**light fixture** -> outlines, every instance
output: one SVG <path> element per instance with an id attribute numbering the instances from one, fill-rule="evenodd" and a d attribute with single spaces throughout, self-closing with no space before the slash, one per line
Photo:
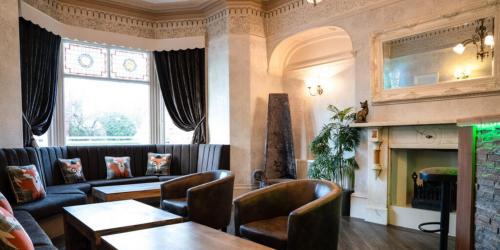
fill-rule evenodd
<path id="1" fill-rule="evenodd" d="M 490 34 L 486 36 L 484 40 L 484 44 L 488 46 L 490 46 L 491 49 L 493 49 L 494 43 L 494 38 L 492 34 Z"/>
<path id="2" fill-rule="evenodd" d="M 316 85 L 315 89 L 313 91 L 313 86 L 307 86 L 310 96 L 322 95 L 323 91 L 323 89 L 320 84 Z"/>
<path id="3" fill-rule="evenodd" d="M 460 54 L 460 55 L 464 53 L 465 49 L 465 46 L 461 43 L 457 44 L 454 48 L 453 46 L 453 51 L 458 54 Z"/>
<path id="4" fill-rule="evenodd" d="M 458 54 L 463 54 L 466 48 L 465 46 L 470 43 L 475 44 L 477 51 L 476 55 L 478 60 L 480 59 L 482 63 L 482 61 L 489 56 L 494 57 L 494 49 L 493 47 L 494 43 L 494 39 L 492 33 L 494 29 L 494 24 L 492 24 L 492 30 L 489 32 L 484 24 L 486 19 L 483 18 L 476 21 L 477 25 L 474 33 L 470 39 L 467 39 L 453 47 L 453 51 Z M 489 46 L 489 48 L 486 47 Z"/>
<path id="5" fill-rule="evenodd" d="M 322 95 L 324 90 L 323 89 L 320 83 L 321 83 L 321 80 L 317 77 L 307 77 L 309 78 L 305 79 L 304 83 L 308 90 L 309 95 L 312 96 Z"/>
<path id="6" fill-rule="evenodd" d="M 323 1 L 321 0 L 307 0 L 307 2 L 314 5 L 315 6 L 319 3 Z"/>
<path id="7" fill-rule="evenodd" d="M 472 72 L 472 67 L 470 66 L 468 66 L 464 68 L 456 68 L 454 72 L 454 75 L 457 80 L 463 79 L 467 79 L 471 76 Z"/>

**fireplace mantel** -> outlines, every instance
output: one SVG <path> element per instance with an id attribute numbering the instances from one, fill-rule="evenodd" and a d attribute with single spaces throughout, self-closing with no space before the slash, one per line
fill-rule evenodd
<path id="1" fill-rule="evenodd" d="M 405 122 L 397 121 L 388 121 L 374 122 L 360 123 L 356 123 L 349 125 L 352 127 L 366 128 L 381 127 L 386 127 L 407 126 L 413 126 L 434 125 L 438 125 L 455 124 L 458 122 L 457 121 L 453 119 L 449 119 L 447 120 L 442 120 L 422 121 L 418 121 L 420 120 L 414 121 Z"/>

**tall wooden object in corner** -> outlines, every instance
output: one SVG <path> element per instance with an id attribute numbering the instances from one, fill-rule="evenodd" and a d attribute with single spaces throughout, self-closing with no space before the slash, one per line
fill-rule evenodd
<path id="1" fill-rule="evenodd" d="M 456 250 L 465 250 L 474 249 L 474 239 L 473 235 L 474 229 L 474 196 L 475 192 L 474 188 L 475 178 L 475 146 L 474 127 L 468 126 L 459 128 L 459 150 L 457 187 L 456 236 Z"/>

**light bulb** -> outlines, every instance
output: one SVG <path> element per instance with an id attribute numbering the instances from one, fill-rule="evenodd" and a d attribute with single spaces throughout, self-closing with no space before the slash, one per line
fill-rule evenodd
<path id="1" fill-rule="evenodd" d="M 453 46 L 453 51 L 458 54 L 460 54 L 460 55 L 464 53 L 465 49 L 465 46 L 461 43 L 457 44 L 454 48 Z"/>
<path id="2" fill-rule="evenodd" d="M 321 2 L 323 0 L 315 0 L 317 1 L 311 0 L 307 0 L 308 3 L 313 4 L 317 4 Z"/>
<path id="3" fill-rule="evenodd" d="M 487 35 L 484 39 L 484 44 L 491 47 L 491 49 L 494 45 L 494 39 L 493 35 L 489 34 L 491 35 Z"/>

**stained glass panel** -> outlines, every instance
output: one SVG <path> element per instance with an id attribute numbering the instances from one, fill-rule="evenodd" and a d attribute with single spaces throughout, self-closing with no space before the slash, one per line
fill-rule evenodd
<path id="1" fill-rule="evenodd" d="M 149 54 L 144 52 L 136 51 L 132 51 L 116 49 L 110 49 L 110 58 L 111 62 L 110 77 L 116 79 L 128 80 L 143 81 L 149 81 Z"/>
<path id="2" fill-rule="evenodd" d="M 107 49 L 101 47 L 84 45 L 75 43 L 64 43 L 63 47 L 64 51 L 64 73 L 67 74 L 85 76 L 99 77 L 108 78 L 108 69 L 107 62 L 108 54 Z"/>

